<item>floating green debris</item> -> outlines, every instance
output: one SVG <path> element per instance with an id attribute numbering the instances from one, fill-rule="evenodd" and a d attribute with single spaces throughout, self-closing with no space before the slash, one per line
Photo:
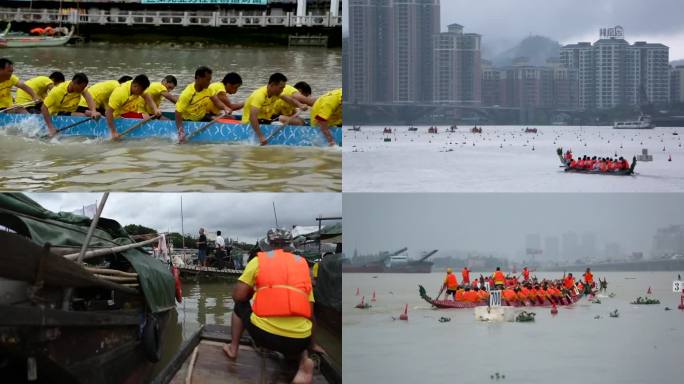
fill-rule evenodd
<path id="1" fill-rule="evenodd" d="M 437 320 L 442 323 L 449 322 L 451 321 L 451 318 L 449 317 L 441 317 Z"/>
<path id="2" fill-rule="evenodd" d="M 531 322 L 535 320 L 535 318 L 536 314 L 534 312 L 530 312 L 522 311 L 521 313 L 516 316 L 515 321 L 518 322 Z"/>
<path id="3" fill-rule="evenodd" d="M 654 299 L 638 297 L 635 301 L 631 302 L 631 304 L 646 305 L 656 304 L 660 304 L 660 301 L 656 299 Z"/>
<path id="4" fill-rule="evenodd" d="M 617 309 L 616 309 L 608 314 L 610 315 L 608 316 L 615 318 L 619 317 L 619 314 Z"/>

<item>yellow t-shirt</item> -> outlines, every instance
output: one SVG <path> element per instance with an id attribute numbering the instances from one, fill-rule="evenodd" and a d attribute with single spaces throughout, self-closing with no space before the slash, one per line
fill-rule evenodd
<path id="1" fill-rule="evenodd" d="M 320 124 L 315 118 L 319 116 L 327 121 L 329 126 L 338 126 L 342 125 L 342 89 L 338 88 L 327 93 L 319 97 L 314 104 L 311 111 L 311 125 L 316 126 Z"/>
<path id="2" fill-rule="evenodd" d="M 274 106 L 273 114 L 283 115 L 285 116 L 289 116 L 293 115 L 296 111 L 296 107 L 287 102 L 279 97 Z M 300 91 L 290 85 L 286 85 L 281 95 L 290 96 L 294 95 Z"/>
<path id="3" fill-rule="evenodd" d="M 25 84 L 33 90 L 39 98 L 43 99 L 47 96 L 48 90 L 48 86 L 53 84 L 53 81 L 49 77 L 45 76 L 37 76 L 25 82 Z M 21 104 L 33 101 L 33 99 L 28 93 L 21 89 L 17 89 L 15 100 L 16 104 Z"/>
<path id="4" fill-rule="evenodd" d="M 267 332 L 280 336 L 299 339 L 311 336 L 312 322 L 308 319 L 304 317 L 273 317 L 267 318 L 258 316 L 253 312 L 250 318 L 252 323 L 259 328 Z M 247 265 L 243 273 L 238 280 L 254 288 L 256 281 L 256 276 L 258 273 L 258 257 L 254 257 Z M 309 296 L 309 301 L 314 303 L 313 289 Z M 255 291 L 253 299 L 259 294 Z"/>
<path id="5" fill-rule="evenodd" d="M 74 92 L 68 93 L 68 87 L 71 81 L 66 81 L 51 89 L 44 100 L 44 104 L 48 109 L 50 114 L 54 115 L 61 112 L 75 112 L 78 106 L 81 98 L 82 98 L 81 93 Z"/>
<path id="6" fill-rule="evenodd" d="M 227 93 L 224 84 L 220 82 L 216 82 L 211 84 L 208 88 L 212 91 L 212 96 L 215 96 L 223 92 L 223 93 Z M 220 113 L 222 109 L 217 108 L 213 103 L 210 103 L 209 106 L 210 113 L 215 114 L 216 114 Z"/>
<path id="7" fill-rule="evenodd" d="M 95 103 L 96 109 L 104 109 L 112 92 L 121 84 L 116 80 L 110 80 L 97 83 L 87 88 Z M 84 107 L 88 107 L 86 100 L 82 97 L 80 101 L 79 106 Z"/>
<path id="8" fill-rule="evenodd" d="M 273 109 L 275 104 L 280 98 L 277 96 L 268 97 L 267 86 L 263 86 L 252 92 L 252 94 L 247 99 L 244 104 L 242 118 L 241 122 L 244 124 L 249 123 L 250 115 L 252 107 L 259 108 L 260 110 L 258 117 L 260 119 L 270 119 L 273 115 Z"/>
<path id="9" fill-rule="evenodd" d="M 316 278 L 318 277 L 319 263 L 320 262 L 316 262 L 313 266 L 313 277 Z"/>
<path id="10" fill-rule="evenodd" d="M 160 82 L 153 82 L 145 91 L 145 93 L 150 95 L 152 99 L 159 108 L 162 101 L 162 94 L 168 91 L 166 87 Z M 143 102 L 141 106 L 137 111 L 143 113 L 141 112 L 153 113 L 153 108 L 145 104 L 143 98 Z"/>
<path id="11" fill-rule="evenodd" d="M 136 112 L 140 108 L 140 104 L 144 104 L 144 99 L 139 95 L 131 95 L 131 87 L 132 81 L 128 81 L 118 86 L 111 94 L 108 101 L 108 106 L 114 110 L 114 118 L 128 112 Z"/>
<path id="12" fill-rule="evenodd" d="M 214 95 L 210 89 L 206 88 L 199 92 L 196 91 L 194 83 L 190 83 L 183 91 L 178 98 L 176 105 L 176 111 L 180 113 L 184 120 L 198 121 L 202 119 L 206 114 L 210 112 L 210 105 L 214 105 L 210 98 Z"/>
<path id="13" fill-rule="evenodd" d="M 10 79 L 0 82 L 0 108 L 5 108 L 13 106 L 13 101 L 11 91 L 12 87 L 16 86 L 20 82 L 19 78 L 15 75 L 11 75 Z"/>

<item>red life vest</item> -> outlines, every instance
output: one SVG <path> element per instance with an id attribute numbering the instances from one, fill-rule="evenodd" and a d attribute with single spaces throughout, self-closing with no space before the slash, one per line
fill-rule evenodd
<path id="1" fill-rule="evenodd" d="M 587 284 L 591 285 L 593 282 L 593 275 L 589 272 L 585 272 L 584 277 Z"/>
<path id="2" fill-rule="evenodd" d="M 468 270 L 464 268 L 462 272 L 462 276 L 463 282 L 464 284 L 468 284 L 470 281 L 469 276 L 469 272 Z"/>
<path id="3" fill-rule="evenodd" d="M 255 287 L 256 294 L 253 305 L 253 312 L 259 317 L 276 317 L 299 316 L 311 319 L 312 315 L 309 298 L 312 288 L 308 265 L 303 257 L 278 249 L 270 252 L 261 252 L 257 253 L 258 261 L 258 270 Z"/>
<path id="4" fill-rule="evenodd" d="M 447 276 L 447 288 L 453 290 L 455 290 L 458 285 L 456 277 L 454 273 L 448 273 Z"/>
<path id="5" fill-rule="evenodd" d="M 504 274 L 500 271 L 495 271 L 494 276 L 494 283 L 503 285 L 505 280 L 505 278 Z"/>
<path id="6" fill-rule="evenodd" d="M 522 272 L 523 273 L 524 281 L 527 281 L 529 278 L 529 270 L 526 268 L 524 268 Z"/>

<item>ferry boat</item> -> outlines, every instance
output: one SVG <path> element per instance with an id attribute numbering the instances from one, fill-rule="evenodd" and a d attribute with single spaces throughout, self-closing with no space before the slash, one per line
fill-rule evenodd
<path id="1" fill-rule="evenodd" d="M 616 129 L 652 129 L 656 126 L 653 124 L 650 116 L 642 114 L 637 121 L 629 121 L 615 122 L 613 128 Z"/>

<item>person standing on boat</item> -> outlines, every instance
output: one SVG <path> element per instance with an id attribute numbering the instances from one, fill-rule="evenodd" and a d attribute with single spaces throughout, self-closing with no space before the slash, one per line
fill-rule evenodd
<path id="1" fill-rule="evenodd" d="M 197 121 L 209 121 L 213 118 L 211 114 L 211 109 L 212 105 L 225 112 L 230 113 L 230 111 L 218 98 L 209 87 L 212 77 L 212 70 L 205 66 L 201 66 L 195 72 L 195 81 L 187 86 L 180 95 L 176 103 L 176 125 L 179 137 L 179 142 L 185 141 L 185 135 L 183 123 L 184 120 Z"/>
<path id="2" fill-rule="evenodd" d="M 466 265 L 461 272 L 462 276 L 462 284 L 464 285 L 466 285 L 470 284 L 470 280 L 469 275 L 470 272 Z"/>
<path id="3" fill-rule="evenodd" d="M 342 126 L 342 89 L 338 88 L 323 95 L 317 99 L 312 108 L 311 113 L 311 126 L 319 126 L 322 132 L 328 141 L 330 146 L 334 146 L 335 142 L 329 129 L 332 126 Z"/>
<path id="4" fill-rule="evenodd" d="M 232 290 L 235 304 L 231 324 L 231 343 L 224 345 L 223 350 L 230 359 L 238 359 L 240 338 L 245 328 L 257 346 L 277 351 L 289 358 L 298 358 L 300 364 L 292 383 L 312 383 L 314 364 L 309 357 L 308 349 L 323 351 L 314 342 L 315 323 L 313 313 L 314 298 L 308 264 L 304 258 L 291 252 L 292 235 L 288 230 L 278 228 L 269 230 L 266 237 L 259 242 L 261 251 L 248 264 Z"/>
<path id="5" fill-rule="evenodd" d="M 529 272 L 528 267 L 525 266 L 522 271 L 523 279 L 524 283 L 525 282 L 529 281 Z"/>
<path id="6" fill-rule="evenodd" d="M 204 228 L 199 228 L 199 237 L 197 242 L 198 252 L 198 262 L 200 266 L 206 267 L 207 249 L 207 240 L 206 236 L 204 232 Z"/>
<path id="7" fill-rule="evenodd" d="M 95 102 L 87 89 L 88 79 L 84 73 L 76 73 L 71 80 L 54 87 L 48 94 L 43 103 L 41 108 L 41 112 L 48 128 L 48 135 L 53 136 L 58 132 L 52 121 L 51 115 L 83 115 L 77 111 L 82 96 L 86 100 L 88 107 L 87 111 L 89 116 L 95 118 L 100 117 L 100 113 L 96 110 Z"/>
<path id="8" fill-rule="evenodd" d="M 587 268 L 583 276 L 585 280 L 585 285 L 589 287 L 589 291 L 594 285 L 593 274 L 591 273 L 590 268 Z"/>
<path id="9" fill-rule="evenodd" d="M 274 73 L 269 77 L 268 84 L 257 89 L 247 98 L 244 104 L 241 122 L 243 124 L 249 123 L 256 134 L 261 144 L 263 145 L 267 144 L 266 138 L 261 131 L 259 123 L 270 124 L 275 105 L 286 86 L 287 81 L 287 77 L 281 73 Z"/>
<path id="10" fill-rule="evenodd" d="M 162 97 L 175 104 L 178 98 L 178 97 L 170 93 L 172 91 L 177 87 L 177 79 L 172 75 L 168 75 L 160 82 L 152 82 L 149 87 L 145 91 L 145 93 L 150 95 L 157 109 L 159 109 L 162 101 Z M 154 115 L 155 109 L 153 106 L 146 104 L 141 104 L 137 112 L 146 113 L 149 115 Z M 166 120 L 167 118 L 161 115 L 160 119 Z"/>
<path id="11" fill-rule="evenodd" d="M 305 121 L 299 117 L 294 117 L 297 112 L 295 108 L 299 108 L 300 111 L 305 111 L 316 102 L 310 99 L 311 87 L 305 82 L 302 81 L 295 84 L 294 86 L 286 85 L 280 96 L 280 100 L 277 100 L 275 104 L 272 119 L 278 119 L 281 123 L 289 125 L 304 125 Z"/>
<path id="12" fill-rule="evenodd" d="M 445 297 L 448 298 L 451 294 L 454 301 L 456 299 L 456 294 L 458 287 L 458 282 L 456 276 L 451 268 L 447 268 L 447 274 L 444 280 L 443 285 L 443 289 L 446 288 L 446 292 Z"/>
<path id="13" fill-rule="evenodd" d="M 232 95 L 236 93 L 242 84 L 242 79 L 240 75 L 234 72 L 227 73 L 221 82 L 216 82 L 209 85 L 209 88 L 217 97 L 221 102 L 225 108 L 224 109 L 220 109 L 214 105 L 210 105 L 210 109 L 211 113 L 217 115 L 227 108 L 229 112 L 226 114 L 229 114 L 236 110 L 243 108 L 244 103 L 241 102 L 237 103 L 231 101 L 228 95 Z"/>
<path id="14" fill-rule="evenodd" d="M 494 285 L 496 289 L 503 289 L 505 284 L 505 276 L 501 270 L 500 271 L 500 267 L 497 267 L 495 272 L 493 273 L 493 277 Z"/>
<path id="15" fill-rule="evenodd" d="M 45 98 L 50 90 L 54 87 L 64 82 L 65 78 L 62 72 L 56 71 L 47 76 L 37 76 L 26 81 L 25 84 L 30 87 L 41 100 Z M 15 104 L 27 104 L 33 101 L 32 96 L 22 89 L 18 89 L 16 93 L 15 100 Z M 28 107 L 27 109 L 29 113 L 40 113 L 40 106 Z"/>
<path id="16" fill-rule="evenodd" d="M 220 230 L 218 232 L 217 230 L 217 235 L 215 243 L 216 247 L 215 254 L 215 258 L 218 264 L 219 265 L 223 265 L 223 260 L 225 256 L 224 252 L 225 250 L 225 241 L 223 237 L 220 235 L 222 234 Z"/>
<path id="17" fill-rule="evenodd" d="M 153 109 L 153 115 L 157 117 L 161 116 L 161 112 L 157 107 L 151 96 L 144 91 L 150 86 L 149 78 L 143 74 L 137 76 L 133 79 L 119 85 L 111 94 L 106 105 L 106 117 L 112 140 L 117 140 L 120 136 L 116 129 L 114 121 L 114 117 L 139 118 L 148 118 L 148 114 L 138 112 L 141 104 L 145 104 L 148 107 Z"/>
<path id="18" fill-rule="evenodd" d="M 11 91 L 12 87 L 15 87 L 26 92 L 32 99 L 28 101 L 38 102 L 41 100 L 31 88 L 23 82 L 15 75 L 13 73 L 14 70 L 12 61 L 6 58 L 0 58 L 0 110 L 8 109 L 12 107 L 13 103 Z M 11 112 L 16 113 L 27 113 L 26 109 L 22 107 L 12 108 Z"/>

